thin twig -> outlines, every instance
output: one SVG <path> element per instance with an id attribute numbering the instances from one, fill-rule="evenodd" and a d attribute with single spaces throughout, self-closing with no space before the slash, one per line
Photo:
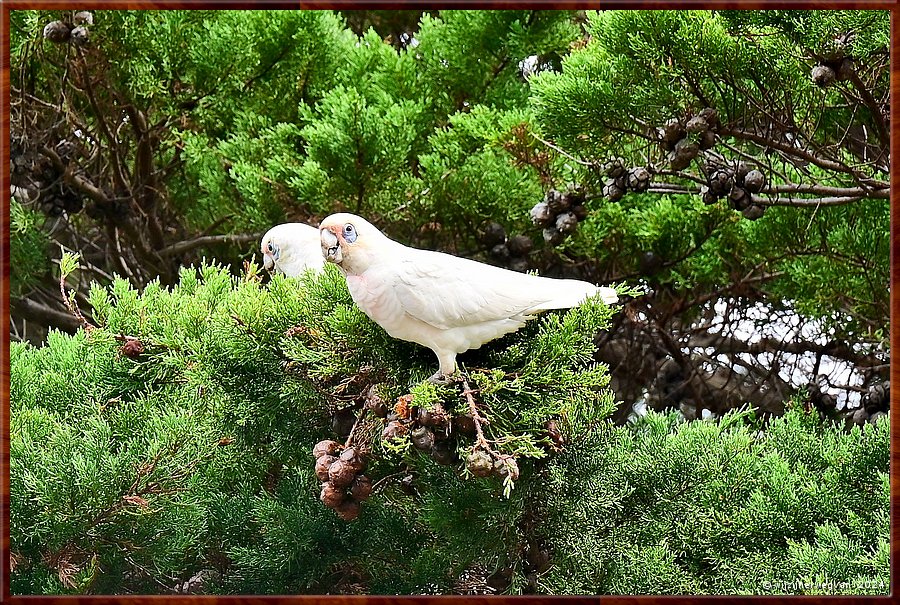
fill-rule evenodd
<path id="1" fill-rule="evenodd" d="M 87 320 L 82 313 L 74 296 L 67 295 L 65 287 L 66 275 L 61 271 L 59 283 L 60 291 L 63 302 L 72 315 L 77 319 L 78 319 L 85 332 L 88 332 L 96 327 Z"/>
<path id="2" fill-rule="evenodd" d="M 477 408 L 473 393 L 478 392 L 471 389 L 466 379 L 462 377 L 463 395 L 467 401 L 474 421 L 476 432 L 476 447 L 480 447 L 489 452 L 493 451 L 483 434 L 482 424 L 489 424 L 489 421 L 481 415 Z"/>
<path id="3" fill-rule="evenodd" d="M 407 471 L 401 471 L 394 473 L 390 474 L 383 477 L 373 484 L 372 489 L 373 493 L 377 491 L 384 484 L 390 479 L 396 477 L 407 474 Z"/>
<path id="4" fill-rule="evenodd" d="M 588 162 L 575 157 L 565 151 L 554 144 L 547 141 L 532 132 L 531 135 L 538 141 L 571 160 L 583 166 L 590 167 L 596 167 L 597 163 Z"/>
<path id="5" fill-rule="evenodd" d="M 344 449 L 348 448 L 352 444 L 355 432 L 358 427 L 368 412 L 368 408 L 365 406 L 363 406 L 353 425 L 349 434 L 344 444 Z"/>

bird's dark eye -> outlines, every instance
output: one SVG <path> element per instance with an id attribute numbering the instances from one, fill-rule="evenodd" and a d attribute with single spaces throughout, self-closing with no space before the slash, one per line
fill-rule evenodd
<path id="1" fill-rule="evenodd" d="M 270 241 L 267 245 L 267 249 L 269 253 L 272 253 L 273 251 L 273 245 Z"/>
<path id="2" fill-rule="evenodd" d="M 352 243 L 356 240 L 357 236 L 355 228 L 352 224 L 348 223 L 343 227 L 344 238 L 348 243 Z"/>

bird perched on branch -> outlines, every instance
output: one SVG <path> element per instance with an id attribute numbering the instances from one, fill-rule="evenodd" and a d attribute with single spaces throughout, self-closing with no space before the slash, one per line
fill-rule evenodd
<path id="1" fill-rule="evenodd" d="M 321 246 L 325 259 L 336 264 L 344 274 L 352 298 L 364 313 L 385 329 L 392 337 L 414 342 L 430 348 L 439 359 L 439 370 L 431 379 L 436 382 L 445 382 L 456 370 L 456 356 L 520 328 L 537 313 L 548 310 L 571 308 L 598 294 L 606 304 L 617 302 L 616 290 L 576 280 L 546 278 L 512 271 L 443 253 L 411 248 L 390 239 L 366 220 L 353 214 L 339 213 L 328 217 L 320 223 Z"/>
<path id="2" fill-rule="evenodd" d="M 264 236 L 261 241 L 261 250 L 265 269 L 270 271 L 274 269 L 290 277 L 299 277 L 307 268 L 320 272 L 324 266 L 325 261 L 322 254 L 319 232 L 315 227 L 301 223 L 285 223 L 271 228 Z"/>

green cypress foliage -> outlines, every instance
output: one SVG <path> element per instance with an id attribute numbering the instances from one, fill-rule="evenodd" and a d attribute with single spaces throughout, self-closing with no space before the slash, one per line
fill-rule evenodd
<path id="1" fill-rule="evenodd" d="M 262 281 L 249 259 L 256 245 L 170 252 L 199 234 L 249 232 L 346 209 L 367 216 L 401 242 L 504 264 L 490 250 L 500 240 L 526 247 L 518 269 L 650 285 L 649 306 L 670 318 L 651 335 L 671 331 L 676 352 L 703 310 L 690 299 L 750 305 L 758 300 L 823 321 L 816 336 L 874 356 L 887 350 L 890 207 L 877 147 L 877 102 L 853 101 L 857 86 L 819 86 L 809 72 L 848 52 L 872 97 L 887 98 L 890 17 L 886 11 L 448 11 L 422 14 L 413 37 L 398 45 L 372 29 L 356 34 L 332 11 L 95 11 L 88 45 L 59 44 L 40 37 L 47 22 L 72 16 L 62 11 L 11 11 L 11 55 L 17 90 L 14 170 L 24 190 L 11 204 L 11 288 L 14 296 L 59 307 L 57 261 L 94 326 L 71 335 L 51 330 L 42 346 L 11 342 L 11 587 L 14 594 L 194 593 L 559 594 L 887 594 L 889 574 L 889 424 L 886 417 L 849 430 L 822 418 L 796 395 L 779 418 L 745 407 L 712 420 L 685 421 L 678 414 L 652 412 L 621 427 L 609 420 L 617 405 L 593 338 L 619 317 L 599 302 L 545 315 L 515 333 L 460 356 L 467 385 L 437 386 L 424 381 L 435 368 L 431 351 L 389 337 L 354 305 L 338 272 Z M 721 132 L 709 154 L 729 163 L 748 154 L 766 170 L 768 201 L 779 200 L 791 183 L 807 186 L 799 202 L 866 185 L 863 199 L 835 205 L 770 206 L 752 221 L 721 200 L 704 204 L 699 188 L 713 176 L 699 160 L 679 172 L 649 132 L 713 106 L 734 136 Z M 324 505 L 312 447 L 330 438 L 343 443 L 348 440 L 368 453 L 361 471 L 374 485 L 355 519 L 347 521 Z M 528 212 L 555 189 L 580 200 L 577 230 L 552 243 Z M 616 203 L 603 191 L 615 156 L 628 168 L 652 167 L 656 191 L 633 187 Z M 792 156 L 781 131 L 761 143 L 739 138 L 782 120 L 806 135 L 816 162 Z M 54 131 L 60 101 L 90 135 Z M 120 118 L 126 108 L 139 110 L 148 128 L 135 134 Z M 476 447 L 472 402 L 484 419 L 489 448 Z M 42 153 L 62 142 L 76 150 L 53 166 Z M 138 241 L 155 220 L 162 226 L 159 243 Z M 83 177 L 101 193 L 89 200 L 71 176 Z M 113 160 L 142 178 L 121 184 Z M 83 270 L 59 249 L 81 248 Z M 100 126 L 122 127 L 116 146 Z M 861 154 L 847 125 L 863 130 Z M 760 281 L 731 292 L 744 275 Z M 159 194 L 154 204 L 142 205 L 147 189 Z M 138 149 L 149 150 L 150 166 L 138 162 Z M 91 100 L 80 84 L 97 82 Z"/>
<path id="2" fill-rule="evenodd" d="M 812 593 L 832 584 L 882 593 L 887 584 L 887 422 L 846 433 L 797 408 L 764 426 L 747 413 L 734 413 L 717 422 L 686 422 L 653 413 L 631 427 L 614 427 L 603 420 L 614 408 L 605 368 L 592 360 L 592 334 L 609 320 L 610 309 L 594 302 L 533 321 L 526 329 L 463 357 L 496 451 L 515 456 L 522 475 L 515 481 L 474 477 L 462 469 L 474 441 L 462 435 L 452 441 L 461 458 L 445 467 L 411 445 L 408 435 L 388 442 L 378 435 L 383 424 L 373 419 L 357 440 L 373 450 L 366 472 L 378 486 L 354 522 L 342 521 L 319 501 L 310 448 L 321 439 L 336 438 L 332 422 L 342 408 L 361 409 L 361 397 L 372 384 L 386 402 L 411 392 L 411 406 L 465 413 L 468 405 L 457 389 L 422 383 L 434 365 L 429 351 L 391 339 L 354 306 L 336 269 L 300 280 L 276 277 L 264 287 L 252 272 L 237 278 L 217 266 L 183 270 L 178 285 L 169 290 L 152 284 L 139 293 L 121 280 L 92 290 L 91 301 L 99 327 L 70 336 L 54 332 L 41 349 L 15 342 L 12 347 L 12 592 L 168 592 L 200 575 L 204 592 L 296 593 L 358 590 L 377 593 L 450 592 L 479 570 L 502 590 L 559 593 Z M 560 450 L 552 433 L 566 441 Z"/>

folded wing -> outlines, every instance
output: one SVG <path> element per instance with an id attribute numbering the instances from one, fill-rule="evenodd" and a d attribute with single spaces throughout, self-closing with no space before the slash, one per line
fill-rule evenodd
<path id="1" fill-rule="evenodd" d="M 595 294 L 602 293 L 604 302 L 611 303 L 616 301 L 615 292 L 609 288 L 600 288 L 587 282 L 564 279 L 550 279 L 511 271 L 465 259 L 431 251 L 415 250 L 408 258 L 398 259 L 391 273 L 396 277 L 392 288 L 405 312 L 415 318 L 443 330 L 511 318 L 523 319 L 541 311 L 574 307 Z"/>

